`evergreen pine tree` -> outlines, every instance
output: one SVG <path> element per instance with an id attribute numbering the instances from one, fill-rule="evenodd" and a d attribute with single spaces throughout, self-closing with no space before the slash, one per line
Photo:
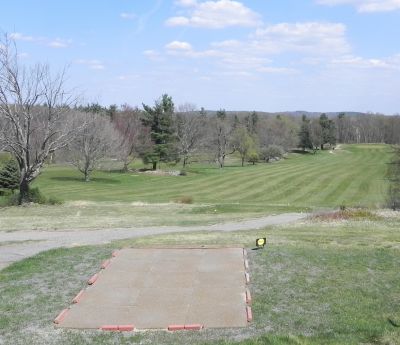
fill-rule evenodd
<path id="1" fill-rule="evenodd" d="M 150 134 L 153 144 L 151 148 L 142 155 L 145 163 L 151 163 L 155 171 L 158 163 L 162 161 L 171 161 L 174 157 L 173 147 L 174 133 L 172 122 L 173 120 L 172 116 L 174 112 L 174 104 L 171 97 L 164 93 L 159 101 L 156 101 L 154 107 L 151 107 L 143 104 L 144 112 L 142 121 L 144 125 L 150 128 Z"/>
<path id="2" fill-rule="evenodd" d="M 311 133 L 310 124 L 309 120 L 307 119 L 305 115 L 303 115 L 302 122 L 299 134 L 299 147 L 303 149 L 304 150 L 309 149 L 313 149 L 313 145 L 311 137 Z"/>
<path id="3" fill-rule="evenodd" d="M 0 188 L 9 190 L 14 191 L 14 190 L 19 188 L 20 176 L 19 168 L 17 163 L 14 159 L 10 159 L 6 164 L 0 171 Z"/>

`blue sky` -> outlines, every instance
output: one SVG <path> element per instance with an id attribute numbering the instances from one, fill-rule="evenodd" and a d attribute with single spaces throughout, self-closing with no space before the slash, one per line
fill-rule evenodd
<path id="1" fill-rule="evenodd" d="M 68 83 L 85 96 L 85 102 L 99 102 L 105 105 L 127 103 L 140 106 L 142 102 L 150 104 L 163 93 L 171 94 L 176 104 L 187 102 L 210 109 L 274 111 L 297 110 L 322 111 L 367 111 L 391 114 L 400 113 L 400 0 L 165 0 L 87 0 L 83 1 L 25 0 L 1 1 L 0 28 L 17 41 L 21 63 L 48 62 L 54 71 L 68 65 Z"/>

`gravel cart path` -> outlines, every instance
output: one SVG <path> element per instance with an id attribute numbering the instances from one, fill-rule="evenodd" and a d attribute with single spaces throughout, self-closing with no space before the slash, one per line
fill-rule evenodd
<path id="1" fill-rule="evenodd" d="M 137 228 L 120 228 L 92 230 L 47 231 L 28 231 L 0 232 L 0 270 L 13 262 L 32 256 L 40 252 L 54 248 L 84 245 L 105 244 L 115 240 L 178 232 L 207 231 L 225 231 L 254 230 L 268 226 L 285 224 L 306 218 L 308 214 L 302 213 L 284 213 L 286 214 L 273 215 L 247 220 L 236 222 L 232 222 L 203 226 L 173 226 Z"/>

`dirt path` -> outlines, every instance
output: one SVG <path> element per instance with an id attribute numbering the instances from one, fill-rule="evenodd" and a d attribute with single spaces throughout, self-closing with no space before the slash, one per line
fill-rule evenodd
<path id="1" fill-rule="evenodd" d="M 40 252 L 51 249 L 61 247 L 69 247 L 83 245 L 105 244 L 115 240 L 133 238 L 161 234 L 177 232 L 206 231 L 227 231 L 250 230 L 262 228 L 267 226 L 285 224 L 305 218 L 308 214 L 300 213 L 287 213 L 285 214 L 275 215 L 237 222 L 233 222 L 204 226 L 188 226 L 184 227 L 176 226 L 136 228 L 120 228 L 95 230 L 69 231 L 30 231 L 0 232 L 0 270 L 13 262 L 32 256 Z"/>

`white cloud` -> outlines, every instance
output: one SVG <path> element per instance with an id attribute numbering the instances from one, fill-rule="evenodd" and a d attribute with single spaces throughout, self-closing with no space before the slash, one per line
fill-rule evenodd
<path id="1" fill-rule="evenodd" d="M 50 39 L 45 37 L 37 37 L 29 35 L 27 35 L 17 32 L 15 32 L 10 34 L 10 38 L 16 41 L 23 41 L 30 42 L 47 46 L 53 48 L 65 48 L 69 46 L 72 42 L 72 40 L 67 40 L 59 38 L 54 39 Z"/>
<path id="2" fill-rule="evenodd" d="M 39 39 L 32 36 L 26 35 L 23 34 L 18 32 L 14 32 L 9 35 L 11 39 L 18 41 L 18 40 L 23 41 L 36 41 Z"/>
<path id="3" fill-rule="evenodd" d="M 188 12 L 186 16 L 179 16 L 168 18 L 165 25 L 172 26 L 187 26 L 214 29 L 219 29 L 232 26 L 239 26 L 250 27 L 260 25 L 261 23 L 260 15 L 245 6 L 241 2 L 230 0 L 222 0 L 201 2 L 190 0 L 180 0 L 175 3 L 179 6 L 188 8 Z"/>
<path id="4" fill-rule="evenodd" d="M 160 53 L 154 50 L 145 50 L 144 52 L 143 50 L 143 55 L 145 55 L 149 60 L 156 61 L 162 61 L 163 59 L 163 58 Z"/>
<path id="5" fill-rule="evenodd" d="M 75 61 L 75 63 L 83 65 L 85 65 L 89 68 L 95 70 L 103 70 L 105 69 L 105 65 L 99 60 L 93 59 L 89 60 L 85 59 L 79 59 Z"/>
<path id="6" fill-rule="evenodd" d="M 400 70 L 400 54 L 399 54 L 384 58 L 375 58 L 369 59 L 356 56 L 352 55 L 346 55 L 332 60 L 331 63 L 334 65 L 348 66 L 349 67 L 367 69 L 379 69 Z"/>
<path id="7" fill-rule="evenodd" d="M 128 20 L 132 20 L 137 18 L 137 15 L 135 13 L 123 12 L 124 13 L 120 13 L 120 18 Z"/>
<path id="8" fill-rule="evenodd" d="M 385 12 L 397 10 L 400 10 L 400 0 L 317 0 L 318 4 L 334 6 L 335 5 L 351 5 L 356 7 L 359 12 Z"/>
<path id="9" fill-rule="evenodd" d="M 68 47 L 71 42 L 71 40 L 66 40 L 68 41 L 58 38 L 56 39 L 51 41 L 47 44 L 49 47 L 56 48 L 64 48 Z"/>
<path id="10" fill-rule="evenodd" d="M 298 71 L 292 66 L 311 65 L 305 61 L 313 61 L 314 66 L 321 66 L 331 63 L 332 59 L 338 56 L 343 56 L 351 54 L 351 48 L 346 38 L 346 26 L 340 23 L 304 22 L 306 23 L 283 23 L 261 27 L 242 41 L 234 39 L 214 42 L 204 49 L 197 49 L 188 42 L 180 41 L 174 41 L 165 45 L 165 53 L 181 58 L 200 59 L 210 59 L 217 65 L 218 69 L 232 75 L 256 75 L 260 73 L 293 73 Z M 155 51 L 148 51 L 145 55 L 154 60 Z M 274 57 L 278 55 L 282 55 L 278 67 Z M 161 58 L 161 54 L 157 53 L 156 57 Z"/>
<path id="11" fill-rule="evenodd" d="M 169 43 L 164 47 L 168 50 L 173 51 L 190 51 L 192 50 L 192 46 L 188 42 L 178 41 L 174 41 Z"/>
<path id="12" fill-rule="evenodd" d="M 177 5 L 183 7 L 187 7 L 196 6 L 197 4 L 197 0 L 176 0 L 175 3 Z"/>
<path id="13" fill-rule="evenodd" d="M 350 46 L 347 41 L 346 36 L 346 28 L 344 24 L 338 23 L 305 22 L 307 23 L 282 23 L 258 29 L 254 35 L 252 44 L 255 49 L 260 49 L 266 52 L 271 53 L 297 52 L 302 53 L 316 55 L 320 54 L 329 55 L 346 53 L 350 50 Z"/>

